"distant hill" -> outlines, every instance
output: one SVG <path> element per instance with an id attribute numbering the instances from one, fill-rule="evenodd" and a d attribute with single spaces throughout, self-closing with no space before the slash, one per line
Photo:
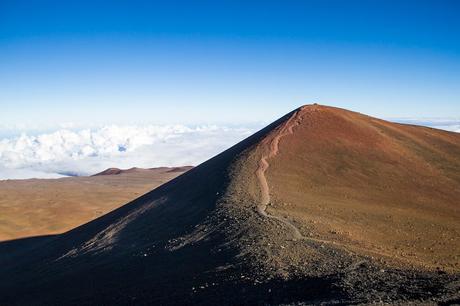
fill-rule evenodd
<path id="1" fill-rule="evenodd" d="M 128 169 L 122 170 L 124 169 L 114 168 L 109 168 L 99 173 L 93 175 L 93 176 L 110 175 L 117 175 L 127 173 L 151 172 L 162 173 L 184 172 L 185 172 L 193 168 L 193 166 L 183 166 L 181 167 L 167 167 L 145 168 L 139 168 L 135 167 Z"/>
<path id="2" fill-rule="evenodd" d="M 191 304 L 220 305 L 326 304 L 333 305 L 384 303 L 395 304 L 458 303 L 460 299 L 460 240 L 460 134 L 422 127 L 392 123 L 350 111 L 315 104 L 302 106 L 222 153 L 125 205 L 90 222 L 61 235 L 0 243 L 0 304 L 94 304 L 98 305 L 129 304 L 177 305 Z"/>

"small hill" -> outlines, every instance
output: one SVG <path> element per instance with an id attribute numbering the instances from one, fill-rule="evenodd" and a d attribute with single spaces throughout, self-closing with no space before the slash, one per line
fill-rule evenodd
<path id="1" fill-rule="evenodd" d="M 324 304 L 362 304 L 386 302 L 391 304 L 454 303 L 459 301 L 460 271 L 459 263 L 460 134 L 388 122 L 346 110 L 318 105 L 306 105 L 282 117 L 265 128 L 213 158 L 112 212 L 61 235 L 0 243 L 0 304 L 149 304 L 172 305 L 195 304 L 210 305 Z"/>
<path id="2" fill-rule="evenodd" d="M 108 175 L 116 175 L 121 174 L 123 170 L 122 170 L 118 168 L 109 168 L 103 171 L 93 175 L 93 176 Z"/>
<path id="3" fill-rule="evenodd" d="M 103 171 L 93 175 L 93 176 L 110 175 L 116 175 L 128 173 L 142 173 L 142 172 L 146 173 L 150 172 L 151 173 L 172 173 L 176 172 L 181 173 L 185 172 L 193 168 L 193 166 L 183 166 L 179 167 L 163 167 L 147 168 L 149 169 L 134 167 L 129 169 L 109 168 Z"/>

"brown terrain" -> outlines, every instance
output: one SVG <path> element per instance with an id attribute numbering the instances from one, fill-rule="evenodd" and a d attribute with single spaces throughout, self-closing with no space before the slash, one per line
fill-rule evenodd
<path id="1" fill-rule="evenodd" d="M 301 232 L 362 254 L 381 257 L 386 260 L 403 265 L 411 264 L 431 269 L 460 272 L 460 134 L 422 127 L 391 123 L 340 109 L 319 107 L 308 107 L 299 113 L 294 122 L 295 137 L 284 136 L 281 142 L 282 149 L 270 163 L 268 178 L 273 187 L 270 191 L 273 200 L 269 210 L 275 215 L 285 216 L 297 224 Z"/>
<path id="2" fill-rule="evenodd" d="M 433 304 L 448 305 L 460 302 L 460 134 L 422 127 L 392 123 L 345 110 L 316 104 L 304 106 L 286 115 L 260 131 L 217 156 L 106 215 L 63 234 L 10 241 L 0 244 L 0 305 L 60 304 L 161 304 L 174 305 L 193 304 L 214 305 L 321 304 L 336 305 L 386 303 L 393 304 Z"/>
<path id="3" fill-rule="evenodd" d="M 147 169 L 135 168 L 124 170 L 112 168 L 90 177 L 72 177 L 57 179 L 43 179 L 9 180 L 0 181 L 0 241 L 35 236 L 61 233 L 92 220 L 117 208 L 183 173 L 192 167 L 167 168 Z"/>

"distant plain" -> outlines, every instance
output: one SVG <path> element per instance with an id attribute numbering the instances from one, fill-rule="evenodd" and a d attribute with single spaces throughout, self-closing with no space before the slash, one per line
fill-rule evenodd
<path id="1" fill-rule="evenodd" d="M 115 209 L 168 181 L 185 172 L 191 167 L 167 168 L 159 168 L 147 169 L 135 168 L 126 170 L 108 169 L 99 175 L 53 179 L 0 180 L 0 241 L 41 235 L 58 234 L 90 221 Z"/>

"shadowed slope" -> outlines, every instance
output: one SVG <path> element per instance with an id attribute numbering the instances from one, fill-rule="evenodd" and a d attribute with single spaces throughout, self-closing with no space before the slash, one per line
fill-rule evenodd
<path id="1" fill-rule="evenodd" d="M 303 107 L 283 117 L 266 128 L 210 160 L 128 204 L 96 220 L 61 235 L 24 241 L 0 244 L 0 304 L 51 304 L 87 303 L 98 304 L 143 304 L 249 304 L 310 303 L 352 303 L 384 301 L 393 302 L 429 300 L 446 301 L 455 299 L 458 277 L 455 273 L 441 274 L 422 269 L 400 269 L 398 265 L 377 260 L 367 252 L 380 250 L 364 243 L 373 237 L 369 236 L 356 248 L 357 239 L 334 239 L 324 234 L 323 215 L 314 216 L 308 192 L 317 197 L 317 191 L 325 187 L 333 202 L 344 195 L 342 185 L 350 181 L 352 189 L 363 194 L 364 200 L 374 195 L 376 203 L 387 199 L 385 191 L 375 192 L 374 180 L 378 182 L 394 171 L 401 168 L 402 181 L 411 180 L 411 173 L 393 163 L 375 155 L 365 147 L 379 142 L 362 143 L 361 136 L 357 138 L 355 123 L 343 124 L 344 119 L 350 117 L 366 136 L 372 136 L 374 127 L 366 121 L 380 123 L 389 129 L 399 126 L 346 111 L 314 105 Z M 438 146 L 428 157 L 433 164 L 442 157 L 453 161 L 441 163 L 449 173 L 439 174 L 440 181 L 452 181 L 453 192 L 442 190 L 451 201 L 458 190 L 458 176 L 449 169 L 457 167 L 455 154 L 441 155 Z M 332 168 L 337 171 L 350 162 L 359 164 L 364 163 L 355 176 L 339 178 L 319 170 Z M 444 145 L 458 149 L 458 136 L 448 132 L 441 141 L 436 133 L 425 142 L 440 141 Z M 369 192 L 365 184 L 367 178 L 361 175 L 375 163 L 382 171 L 369 178 Z M 341 223 L 341 214 L 331 211 L 327 223 Z M 372 226 L 365 227 L 367 215 L 359 215 L 358 225 L 364 230 Z M 399 160 L 397 147 L 385 153 Z M 443 209 L 451 209 L 454 202 L 444 202 L 438 205 Z M 339 212 L 349 205 L 355 210 L 357 205 L 344 201 Z M 432 180 L 433 190 L 443 186 Z M 331 139 L 335 125 L 338 136 Z M 392 203 L 398 209 L 406 203 Z M 310 226 L 319 219 L 321 226 Z M 373 240 L 374 245 L 379 245 L 381 240 Z M 318 121 L 320 128 L 313 128 Z"/>
<path id="2" fill-rule="evenodd" d="M 229 181 L 229 172 L 233 162 L 247 149 L 254 145 L 269 131 L 288 118 L 290 114 L 219 155 L 130 203 L 100 218 L 64 234 L 46 238 L 30 247 L 28 243 L 0 245 L 1 275 L 0 299 L 9 303 L 29 303 L 33 301 L 66 303 L 89 299 L 93 301 L 125 302 L 140 296 L 166 303 L 170 295 L 178 303 L 187 298 L 194 285 L 199 284 L 209 277 L 206 273 L 228 264 L 236 254 L 236 250 L 223 247 L 226 232 L 214 221 L 210 226 L 205 220 L 216 219 L 216 205 L 224 193 Z M 240 268 L 232 265 L 232 270 Z M 17 294 L 26 291 L 27 295 Z"/>

